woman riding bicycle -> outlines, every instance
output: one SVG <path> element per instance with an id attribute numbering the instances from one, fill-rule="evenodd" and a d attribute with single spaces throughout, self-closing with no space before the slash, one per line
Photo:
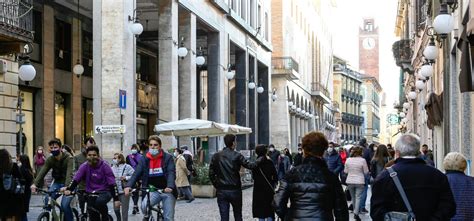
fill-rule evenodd
<path id="1" fill-rule="evenodd" d="M 84 180 L 86 184 L 86 194 L 94 194 L 98 197 L 93 201 L 88 201 L 88 208 L 94 208 L 98 210 L 102 219 L 95 214 L 89 214 L 91 220 L 108 220 L 108 211 L 107 204 L 111 199 L 113 197 L 116 208 L 120 206 L 120 202 L 118 196 L 118 192 L 115 181 L 115 177 L 110 166 L 105 163 L 100 157 L 99 152 L 99 148 L 94 145 L 87 148 L 87 162 L 82 164 L 75 175 L 71 184 L 68 188 L 63 188 L 65 196 L 71 194 L 71 191 L 76 189 L 77 185 Z"/>

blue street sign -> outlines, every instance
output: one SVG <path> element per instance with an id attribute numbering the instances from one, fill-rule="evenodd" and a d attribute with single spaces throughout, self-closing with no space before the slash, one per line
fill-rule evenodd
<path id="1" fill-rule="evenodd" d="M 119 107 L 122 109 L 126 109 L 126 91 L 124 90 L 119 90 Z"/>

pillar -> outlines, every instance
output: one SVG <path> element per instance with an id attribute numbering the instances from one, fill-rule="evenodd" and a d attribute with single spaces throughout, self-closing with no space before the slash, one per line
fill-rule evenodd
<path id="1" fill-rule="evenodd" d="M 247 87 L 247 55 L 245 51 L 238 50 L 235 55 L 236 65 L 236 74 L 235 79 L 236 85 L 235 89 L 236 93 L 236 122 L 238 125 L 248 127 L 248 116 L 247 112 L 248 102 L 248 95 L 249 91 Z M 237 150 L 243 150 L 247 149 L 248 137 L 247 135 L 237 135 Z"/>
<path id="2" fill-rule="evenodd" d="M 249 93 L 248 100 L 249 104 L 248 111 L 249 126 L 252 130 L 252 133 L 247 137 L 249 137 L 249 141 L 248 148 L 251 149 L 255 149 L 256 141 L 256 134 L 258 133 L 258 129 L 259 129 L 256 124 L 256 116 L 257 104 L 256 104 L 258 93 L 256 92 L 257 88 L 259 85 L 259 77 L 256 73 L 256 69 L 255 60 L 256 60 L 253 56 L 249 56 L 249 70 L 248 68 L 249 76 L 249 81 L 251 81 L 255 82 L 256 86 L 254 89 L 249 89 L 248 92 Z"/>
<path id="3" fill-rule="evenodd" d="M 158 3 L 159 13 L 158 11 L 159 28 L 158 35 L 159 59 L 158 84 L 159 90 L 158 109 L 158 124 L 178 120 L 179 110 L 179 98 L 178 83 L 179 79 L 178 74 L 178 59 L 177 50 L 181 39 L 178 39 L 178 3 L 174 0 L 160 0 Z M 176 146 L 176 141 L 174 137 L 164 136 L 162 139 L 162 145 L 166 148 L 171 148 Z M 189 54 L 185 57 L 192 56 L 192 55 Z"/>
<path id="4" fill-rule="evenodd" d="M 295 142 L 296 144 L 300 142 L 301 130 L 301 122 L 299 116 L 295 115 Z"/>
<path id="5" fill-rule="evenodd" d="M 208 37 L 207 41 L 208 45 L 208 80 L 208 119 L 217 122 L 221 122 L 223 117 L 221 112 L 224 110 L 224 100 L 223 102 L 224 96 L 224 80 L 223 75 L 221 71 L 221 46 L 220 42 L 221 38 L 219 32 L 212 32 L 208 33 Z M 219 148 L 218 137 L 214 137 L 209 139 L 209 155 L 207 156 L 212 156 Z"/>
<path id="6" fill-rule="evenodd" d="M 94 125 L 125 125 L 126 131 L 123 135 L 123 142 L 121 134 L 96 134 L 96 142 L 100 146 L 103 158 L 110 158 L 123 147 L 124 151 L 130 148 L 126 148 L 136 141 L 136 95 L 136 88 L 134 64 L 135 58 L 135 38 L 129 30 L 130 23 L 127 18 L 129 15 L 133 16 L 134 5 L 135 1 L 119 0 L 115 1 L 99 0 L 93 1 L 93 16 L 94 68 L 93 90 L 94 104 Z M 126 104 L 126 108 L 122 110 L 119 107 L 119 90 L 125 90 L 127 99 Z"/>
<path id="7" fill-rule="evenodd" d="M 258 75 L 261 80 L 262 78 L 262 85 L 266 91 L 258 95 L 258 103 L 257 101 L 258 109 L 257 113 L 258 117 L 258 140 L 257 138 L 259 144 L 270 144 L 270 114 L 271 116 L 270 108 L 271 102 L 272 90 L 271 85 L 269 82 L 268 67 L 258 68 Z M 287 104 L 286 107 L 282 108 L 282 109 L 286 110 Z"/>
<path id="8" fill-rule="evenodd" d="M 72 124 L 73 144 L 72 148 L 76 150 L 80 150 L 82 142 L 82 106 L 82 97 L 81 78 L 72 75 L 72 90 L 71 95 L 72 103 L 71 107 L 72 111 Z M 76 65 L 77 60 L 80 59 L 82 62 L 82 44 L 81 39 L 82 33 L 81 22 L 76 17 L 73 21 L 72 30 L 73 41 L 72 66 Z"/>
<path id="9" fill-rule="evenodd" d="M 55 103 L 54 99 L 55 95 L 54 84 L 54 72 L 55 66 L 54 61 L 55 61 L 54 57 L 55 53 L 54 51 L 55 47 L 54 42 L 54 30 L 55 24 L 54 9 L 48 5 L 44 5 L 43 12 L 43 80 L 42 91 L 41 89 L 43 103 L 42 104 L 42 128 L 43 146 L 47 148 L 49 140 L 55 137 L 55 111 L 54 107 Z"/>
<path id="10" fill-rule="evenodd" d="M 290 128 L 291 144 L 292 148 L 297 146 L 298 142 L 297 143 L 296 124 L 296 116 L 293 114 L 288 113 L 290 114 Z"/>
<path id="11" fill-rule="evenodd" d="M 197 93 L 196 82 L 196 68 L 195 59 L 197 55 L 196 48 L 196 16 L 193 14 L 183 10 L 183 12 L 180 11 L 179 22 L 179 28 L 178 33 L 180 39 L 184 38 L 184 46 L 189 49 L 188 55 L 182 59 L 178 59 L 178 74 L 179 82 L 178 86 L 179 94 L 179 119 L 196 118 L 196 97 Z M 188 145 L 190 150 L 193 144 L 190 137 L 179 137 L 179 145 Z M 191 53 L 196 51 L 196 55 Z"/>

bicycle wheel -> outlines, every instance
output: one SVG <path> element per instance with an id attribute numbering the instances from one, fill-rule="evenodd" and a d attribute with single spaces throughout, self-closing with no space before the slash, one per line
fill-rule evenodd
<path id="1" fill-rule="evenodd" d="M 49 219 L 49 213 L 47 212 L 44 212 L 40 213 L 40 214 L 37 219 L 37 221 L 48 221 Z"/>

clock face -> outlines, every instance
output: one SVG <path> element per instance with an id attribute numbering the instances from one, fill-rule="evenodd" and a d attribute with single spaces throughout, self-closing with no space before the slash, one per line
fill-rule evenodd
<path id="1" fill-rule="evenodd" d="M 374 48 L 376 43 L 375 40 L 375 39 L 368 37 L 370 38 L 367 38 L 363 39 L 362 45 L 364 49 L 365 49 L 369 50 Z"/>

